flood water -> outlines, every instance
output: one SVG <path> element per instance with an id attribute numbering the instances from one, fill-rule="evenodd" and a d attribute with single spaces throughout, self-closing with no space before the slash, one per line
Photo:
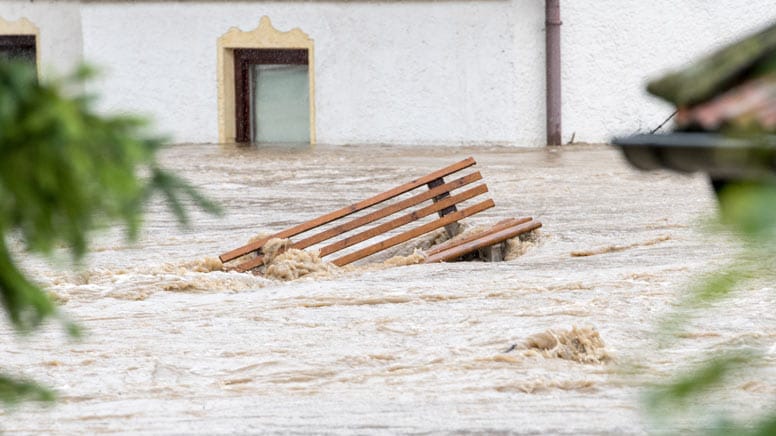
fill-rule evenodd
<path id="1" fill-rule="evenodd" d="M 129 245 L 118 227 L 100 234 L 80 270 L 62 259 L 25 258 L 24 265 L 60 302 L 63 311 L 87 330 L 83 341 L 70 341 L 56 323 L 25 339 L 2 326 L 1 369 L 34 378 L 59 391 L 59 403 L 46 409 L 30 403 L 0 414 L 0 429 L 9 434 L 89 434 L 402 433 L 641 434 L 648 430 L 640 405 L 641 382 L 665 375 L 697 358 L 700 352 L 719 350 L 731 344 L 772 345 L 776 336 L 773 285 L 749 289 L 715 308 L 712 315 L 694 320 L 680 342 L 658 351 L 655 338 L 656 320 L 672 309 L 696 273 L 717 269 L 736 248 L 728 236 L 702 233 L 697 224 L 717 206 L 704 178 L 661 173 L 647 174 L 631 169 L 616 151 L 606 146 L 575 146 L 553 150 L 356 146 L 285 149 L 183 144 L 166 150 L 162 161 L 220 203 L 227 213 L 219 218 L 195 211 L 191 228 L 181 229 L 159 201 L 151 206 L 140 241 Z M 325 276 L 278 282 L 246 273 L 211 271 L 214 258 L 261 233 L 278 231 L 396 186 L 469 156 L 475 158 L 497 206 L 463 221 L 472 225 L 491 224 L 508 217 L 532 216 L 544 223 L 536 243 L 526 246 L 524 255 L 501 263 L 467 262 L 374 268 L 367 265 Z M 729 403 L 754 412 L 766 406 L 776 392 L 772 368 L 776 350 L 766 348 L 764 374 L 748 374 L 728 389 Z M 587 347 L 581 358 L 529 346 L 552 338 L 575 333 Z M 627 374 L 622 367 L 638 361 L 641 374 Z"/>

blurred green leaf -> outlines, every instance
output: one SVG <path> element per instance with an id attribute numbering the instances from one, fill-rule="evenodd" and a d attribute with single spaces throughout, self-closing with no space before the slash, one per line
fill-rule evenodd
<path id="1" fill-rule="evenodd" d="M 718 356 L 678 376 L 667 384 L 654 388 L 647 398 L 648 407 L 652 409 L 665 408 L 684 407 L 692 397 L 706 392 L 710 389 L 721 384 L 726 376 L 732 371 L 741 369 L 746 363 L 751 362 L 754 356 L 752 354 L 739 352 L 723 356 Z"/>
<path id="2" fill-rule="evenodd" d="M 776 237 L 776 188 L 775 184 L 758 184 L 746 183 L 731 185 L 721 193 L 720 204 L 720 210 L 723 223 L 731 228 L 744 238 L 750 242 L 771 244 Z"/>
<path id="3" fill-rule="evenodd" d="M 771 414 L 756 424 L 751 432 L 751 435 L 756 436 L 769 436 L 776 435 L 776 413 L 771 412 Z"/>
<path id="4" fill-rule="evenodd" d="M 46 317 L 54 314 L 55 308 L 45 292 L 28 280 L 16 267 L 6 247 L 4 238 L 0 236 L 0 296 L 2 300 L 3 307 L 8 315 L 12 324 L 23 333 L 28 333 L 33 329 L 41 324 Z M 2 228 L 0 228 L 0 235 L 2 235 Z"/>
<path id="5" fill-rule="evenodd" d="M 751 283 L 768 283 L 776 279 L 776 271 L 773 266 L 776 255 L 776 185 L 766 181 L 760 183 L 745 183 L 733 184 L 726 188 L 720 199 L 720 215 L 718 223 L 707 228 L 734 236 L 741 244 L 741 251 L 723 266 L 699 278 L 684 296 L 676 307 L 663 321 L 659 330 L 660 348 L 673 345 L 681 340 L 681 332 L 695 316 L 713 309 L 713 304 L 722 302 L 736 292 L 746 290 Z M 713 356 L 702 364 L 649 391 L 646 397 L 647 410 L 654 423 L 665 423 L 684 412 L 691 405 L 713 403 L 716 388 L 724 387 L 730 374 L 755 367 L 760 358 L 755 352 L 727 351 L 717 350 Z M 688 416 L 708 419 L 702 428 L 686 429 L 704 434 L 727 435 L 757 435 L 776 434 L 776 414 L 765 415 L 757 424 L 735 422 L 719 411 L 711 412 L 701 407 L 692 409 Z M 673 425 L 662 425 L 667 428 L 675 428 L 676 420 Z"/>
<path id="6" fill-rule="evenodd" d="M 56 397 L 53 391 L 47 389 L 32 381 L 15 379 L 0 375 L 0 403 L 13 404 L 26 400 L 49 402 L 54 401 Z"/>
<path id="7" fill-rule="evenodd" d="M 98 114 L 92 107 L 95 99 L 79 91 L 94 74 L 94 70 L 86 66 L 57 81 L 39 82 L 34 67 L 24 63 L 5 61 L 0 63 L 0 201 L 0 299 L 12 325 L 19 333 L 29 333 L 51 316 L 58 316 L 71 338 L 81 336 L 80 327 L 60 315 L 46 293 L 20 270 L 14 257 L 21 253 L 8 247 L 9 234 L 19 239 L 28 252 L 50 255 L 57 247 L 65 247 L 76 262 L 88 251 L 88 241 L 95 230 L 117 221 L 125 226 L 130 240 L 138 236 L 145 205 L 152 196 L 162 195 L 180 223 L 188 223 L 187 207 L 192 204 L 209 212 L 219 212 L 218 206 L 203 196 L 185 180 L 162 169 L 156 160 L 156 154 L 163 145 L 163 138 L 150 134 L 145 120 L 130 116 L 107 116 Z M 0 378 L 0 402 L 13 402 L 23 397 L 51 399 L 49 392 L 32 383 Z"/>
<path id="8" fill-rule="evenodd" d="M 65 96 L 61 88 L 70 84 L 82 82 L 93 76 L 93 69 L 83 67 L 59 82 L 39 83 L 33 69 L 23 63 L 3 62 L 0 66 L 0 163 L 0 239 L 12 232 L 18 233 L 29 251 L 50 254 L 56 246 L 66 246 L 76 261 L 87 252 L 89 236 L 93 231 L 116 220 L 124 223 L 131 239 L 136 237 L 141 224 L 144 205 L 150 197 L 158 193 L 165 197 L 172 211 L 183 224 L 188 222 L 185 207 L 188 201 L 210 212 L 217 212 L 218 208 L 184 180 L 161 169 L 154 156 L 163 143 L 161 138 L 146 133 L 146 122 L 136 117 L 98 115 L 91 107 L 92 99 Z M 45 293 L 18 271 L 3 239 L 0 243 L 0 292 L 12 323 L 22 332 L 29 331 L 55 312 Z M 150 177 L 139 176 L 150 173 Z"/>

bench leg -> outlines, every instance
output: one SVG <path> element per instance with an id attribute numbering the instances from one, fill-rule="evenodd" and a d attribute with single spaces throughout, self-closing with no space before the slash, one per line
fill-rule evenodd
<path id="1" fill-rule="evenodd" d="M 506 241 L 501 243 L 486 247 L 478 250 L 478 258 L 483 261 L 490 262 L 499 262 L 503 261 L 506 253 Z"/>
<path id="2" fill-rule="evenodd" d="M 451 238 L 458 234 L 460 230 L 460 224 L 457 222 L 453 222 L 444 226 L 449 238 Z M 446 215 L 457 211 L 457 207 L 453 205 L 442 210 L 438 212 L 438 216 L 442 217 Z M 429 189 L 433 189 L 434 187 L 439 186 L 445 183 L 443 178 L 438 178 L 428 183 L 427 186 Z M 450 192 L 445 192 L 433 198 L 432 201 L 435 203 L 445 198 L 450 196 Z"/>

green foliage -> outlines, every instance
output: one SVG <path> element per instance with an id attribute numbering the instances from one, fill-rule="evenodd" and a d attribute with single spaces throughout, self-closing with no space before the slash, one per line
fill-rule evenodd
<path id="1" fill-rule="evenodd" d="M 679 333 L 694 315 L 704 311 L 714 310 L 713 304 L 723 302 L 735 293 L 754 283 L 776 282 L 776 272 L 772 269 L 776 256 L 776 185 L 768 182 L 735 184 L 725 189 L 720 195 L 720 216 L 718 229 L 724 229 L 741 243 L 742 251 L 728 262 L 727 266 L 705 276 L 692 287 L 677 307 L 662 324 L 661 334 L 664 346 L 668 338 L 672 343 L 680 340 Z M 691 431 L 705 434 L 728 435 L 759 435 L 776 434 L 776 411 L 753 422 L 735 422 L 716 410 L 709 410 L 708 406 L 714 399 L 718 389 L 728 386 L 731 376 L 755 369 L 761 360 L 756 351 L 737 348 L 722 352 L 717 352 L 703 358 L 700 363 L 678 375 L 666 383 L 653 387 L 646 397 L 646 409 L 656 427 L 676 428 L 666 423 L 686 413 L 706 421 L 704 428 Z M 693 429 L 684 429 L 683 433 Z"/>
<path id="2" fill-rule="evenodd" d="M 186 205 L 188 200 L 208 211 L 215 212 L 219 209 L 185 181 L 161 168 L 154 156 L 164 143 L 162 139 L 146 132 L 146 122 L 134 116 L 100 116 L 93 108 L 93 98 L 72 90 L 82 89 L 92 73 L 84 68 L 58 82 L 38 82 L 34 69 L 24 63 L 0 62 L 0 299 L 11 323 L 18 332 L 29 333 L 51 316 L 60 316 L 45 292 L 18 268 L 9 241 L 20 243 L 29 252 L 49 255 L 58 247 L 65 246 L 75 261 L 87 252 L 89 239 L 94 230 L 116 221 L 124 224 L 129 240 L 137 237 L 145 204 L 156 194 L 162 195 L 180 222 L 187 223 Z M 15 400 L 7 393 L 16 391 L 19 396 L 46 400 L 52 397 L 32 384 L 2 379 L 0 402 Z M 78 335 L 78 326 L 65 323 L 70 335 Z"/>
<path id="3" fill-rule="evenodd" d="M 8 404 L 14 404 L 24 400 L 29 400 L 49 402 L 53 401 L 55 397 L 53 392 L 32 381 L 26 380 L 20 380 L 7 377 L 0 375 L 0 402 Z"/>
<path id="4" fill-rule="evenodd" d="M 713 358 L 685 373 L 679 375 L 670 383 L 657 387 L 647 395 L 647 404 L 650 409 L 655 410 L 662 408 L 674 409 L 678 407 L 685 408 L 693 397 L 705 394 L 709 389 L 721 385 L 729 373 L 750 361 L 752 357 L 749 353 L 732 353 L 728 355 Z"/>
<path id="5" fill-rule="evenodd" d="M 724 224 L 730 227 L 754 250 L 774 251 L 772 244 L 776 239 L 776 197 L 776 185 L 766 184 L 761 185 L 751 184 L 737 184 L 729 187 L 722 193 L 721 206 L 721 216 Z"/>

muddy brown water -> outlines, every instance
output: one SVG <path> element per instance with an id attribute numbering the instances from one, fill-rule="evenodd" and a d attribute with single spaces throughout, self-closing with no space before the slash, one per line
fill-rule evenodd
<path id="1" fill-rule="evenodd" d="M 38 379 L 60 392 L 60 401 L 49 409 L 30 404 L 0 414 L 0 428 L 10 434 L 66 434 L 399 433 L 640 434 L 648 429 L 639 405 L 640 381 L 658 378 L 695 359 L 699 353 L 738 344 L 766 347 L 764 374 L 748 374 L 724 393 L 732 404 L 748 410 L 763 408 L 776 392 L 772 368 L 776 335 L 772 285 L 754 287 L 692 322 L 682 340 L 663 350 L 655 349 L 655 321 L 672 308 L 694 274 L 715 269 L 737 248 L 726 235 L 710 236 L 698 230 L 700 219 L 716 209 L 715 201 L 703 177 L 640 173 L 627 166 L 616 151 L 606 146 L 576 146 L 552 150 L 493 148 L 354 146 L 302 148 L 181 145 L 165 150 L 163 161 L 225 207 L 223 218 L 194 212 L 192 227 L 182 230 L 159 202 L 152 204 L 139 242 L 125 243 L 121 229 L 111 228 L 97 236 L 81 270 L 73 267 L 65 259 L 25 258 L 24 267 L 58 298 L 64 311 L 88 331 L 83 341 L 69 341 L 55 324 L 28 338 L 18 338 L 3 324 L 0 360 L 5 371 Z M 545 223 L 537 242 L 524 248 L 524 255 L 500 264 L 476 262 L 368 268 L 290 281 L 273 281 L 247 274 L 214 271 L 216 255 L 243 244 L 258 233 L 278 230 L 341 207 L 469 156 L 475 156 L 497 206 L 466 221 L 475 227 L 515 216 L 532 216 Z M 641 376 L 623 374 L 623 362 L 639 362 Z"/>

